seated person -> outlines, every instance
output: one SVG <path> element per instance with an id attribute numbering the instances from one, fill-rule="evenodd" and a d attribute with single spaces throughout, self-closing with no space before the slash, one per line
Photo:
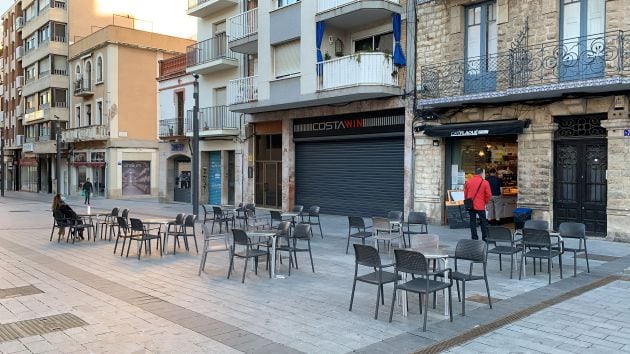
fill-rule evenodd
<path id="1" fill-rule="evenodd" d="M 63 197 L 58 193 L 53 199 L 52 208 L 53 212 L 58 211 L 72 224 L 81 224 L 82 221 L 68 204 L 66 204 Z M 83 234 L 83 229 L 79 229 L 78 234 L 81 239 L 84 239 Z M 60 228 L 59 233 L 60 235 L 64 235 L 65 231 L 65 228 Z"/>

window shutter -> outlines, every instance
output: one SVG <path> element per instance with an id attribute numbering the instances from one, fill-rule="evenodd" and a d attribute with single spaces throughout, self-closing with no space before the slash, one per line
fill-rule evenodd
<path id="1" fill-rule="evenodd" d="M 275 70 L 275 77 L 280 78 L 301 73 L 300 72 L 300 41 L 297 40 L 274 46 Z"/>

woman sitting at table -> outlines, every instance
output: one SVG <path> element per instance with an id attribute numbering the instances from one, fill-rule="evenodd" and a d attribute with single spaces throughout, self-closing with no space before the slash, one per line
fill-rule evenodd
<path id="1" fill-rule="evenodd" d="M 69 205 L 65 203 L 64 198 L 58 193 L 53 197 L 52 207 L 53 213 L 58 210 L 62 214 L 64 218 L 68 220 L 72 224 L 80 224 L 81 220 L 74 211 Z M 83 230 L 79 228 L 78 235 L 80 239 L 84 239 L 83 234 Z M 65 228 L 59 228 L 59 235 L 62 236 L 65 234 Z"/>

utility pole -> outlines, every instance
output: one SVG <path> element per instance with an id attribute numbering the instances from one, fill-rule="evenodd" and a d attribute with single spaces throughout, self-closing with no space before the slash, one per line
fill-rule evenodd
<path id="1" fill-rule="evenodd" d="M 56 184 L 56 192 L 61 194 L 61 182 L 60 177 L 61 165 L 60 167 L 61 161 L 61 154 L 60 152 L 61 148 L 60 143 L 61 137 L 60 118 L 55 115 L 56 123 L 56 164 L 55 168 Z"/>
<path id="2" fill-rule="evenodd" d="M 194 87 L 193 96 L 194 100 L 193 115 L 193 138 L 192 147 L 193 151 L 191 151 L 192 157 L 192 194 L 193 214 L 199 217 L 199 192 L 200 184 L 199 175 L 200 163 L 199 140 L 199 88 L 199 75 L 193 72 L 194 82 Z"/>
<path id="3" fill-rule="evenodd" d="M 5 173 L 4 152 L 4 125 L 0 130 L 0 196 L 4 198 L 5 184 Z"/>

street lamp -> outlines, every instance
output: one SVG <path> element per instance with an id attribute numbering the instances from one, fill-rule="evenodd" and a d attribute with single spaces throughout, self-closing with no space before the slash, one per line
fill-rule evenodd
<path id="1" fill-rule="evenodd" d="M 56 182 L 56 189 L 57 193 L 61 194 L 60 167 L 61 158 L 60 149 L 61 151 L 60 143 L 61 137 L 60 130 L 60 119 L 59 117 L 55 115 L 56 123 L 56 166 L 55 170 Z"/>
<path id="2" fill-rule="evenodd" d="M 199 216 L 199 189 L 200 185 L 199 176 L 200 163 L 199 142 L 199 121 L 198 117 L 199 113 L 199 75 L 193 72 L 194 82 L 194 86 L 193 96 L 194 100 L 193 115 L 193 134 L 192 149 L 191 153 L 192 157 L 192 194 L 193 214 Z"/>
<path id="3" fill-rule="evenodd" d="M 4 125 L 0 130 L 0 196 L 4 198 L 5 184 L 5 173 L 4 152 Z"/>

